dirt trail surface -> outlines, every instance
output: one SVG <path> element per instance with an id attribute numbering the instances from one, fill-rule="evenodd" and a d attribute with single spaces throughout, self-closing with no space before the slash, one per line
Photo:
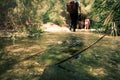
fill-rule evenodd
<path id="1" fill-rule="evenodd" d="M 49 32 L 72 32 L 68 29 L 70 28 L 65 26 L 67 25 L 61 27 L 61 26 L 56 25 L 52 23 L 47 23 L 43 25 L 42 28 L 44 31 Z M 76 32 L 83 31 L 95 31 L 97 29 L 76 29 Z"/>
<path id="2" fill-rule="evenodd" d="M 43 26 L 43 30 L 47 32 L 70 32 L 69 28 L 67 27 L 63 27 L 65 26 L 61 27 L 60 26 L 50 23 L 45 24 Z"/>

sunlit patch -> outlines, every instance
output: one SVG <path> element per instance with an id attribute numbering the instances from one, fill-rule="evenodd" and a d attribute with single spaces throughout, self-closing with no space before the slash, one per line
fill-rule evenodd
<path id="1" fill-rule="evenodd" d="M 30 74 L 36 74 L 34 73 L 39 74 L 43 72 L 45 67 L 42 66 L 37 62 L 33 60 L 25 60 L 27 61 L 23 61 L 15 65 L 13 72 L 19 74 L 19 75 Z M 18 67 L 19 65 L 19 69 Z"/>
<path id="2" fill-rule="evenodd" d="M 33 60 L 25 60 L 27 61 L 20 62 L 20 66 L 29 67 L 33 65 L 38 66 L 39 66 L 39 64 Z"/>
<path id="3" fill-rule="evenodd" d="M 48 59 L 44 60 L 45 65 L 49 65 L 53 63 L 51 59 Z"/>
<path id="4" fill-rule="evenodd" d="M 17 48 L 19 49 L 14 49 L 11 51 L 9 52 L 14 53 L 24 51 L 25 51 L 25 48 Z"/>
<path id="5" fill-rule="evenodd" d="M 70 32 L 70 30 L 66 27 L 61 27 L 57 25 L 50 23 L 45 24 L 43 25 L 44 31 L 51 32 Z"/>
<path id="6" fill-rule="evenodd" d="M 105 69 L 103 68 L 97 68 L 89 67 L 89 70 L 92 75 L 97 76 L 106 76 L 107 74 Z"/>
<path id="7" fill-rule="evenodd" d="M 36 53 L 41 51 L 42 50 L 44 49 L 39 46 L 40 45 L 35 45 L 28 47 L 24 46 L 15 44 L 16 45 L 6 47 L 7 51 L 9 51 L 9 55 L 17 55 L 15 56 L 25 53 L 31 53 L 33 56 L 34 54 L 33 55 L 32 53 Z M 28 54 L 28 55 L 29 55 L 30 54 Z M 26 56 L 26 55 L 25 54 L 25 56 Z"/>

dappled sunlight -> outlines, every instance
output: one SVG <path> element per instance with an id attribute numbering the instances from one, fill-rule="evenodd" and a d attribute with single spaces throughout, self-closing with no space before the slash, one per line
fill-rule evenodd
<path id="1" fill-rule="evenodd" d="M 104 77 L 107 76 L 107 71 L 103 68 L 97 68 L 89 67 L 89 72 L 93 75 L 99 77 L 100 76 Z"/>
<path id="2" fill-rule="evenodd" d="M 69 10 L 67 4 L 70 0 L 1 0 L 0 3 L 0 80 L 120 80 L 120 36 L 119 38 L 120 32 L 120 25 L 119 23 L 120 19 L 119 14 L 120 0 L 78 0 L 80 3 L 81 11 L 78 10 L 79 19 L 76 26 L 75 33 L 73 28 L 74 26 L 74 20 L 72 25 L 70 18 L 71 14 L 69 14 Z M 76 8 L 77 9 L 78 4 L 73 10 Z M 114 37 L 110 35 L 116 35 Z"/>
<path id="3" fill-rule="evenodd" d="M 21 56 L 21 58 L 23 58 L 34 55 L 35 54 L 44 50 L 44 49 L 39 46 L 40 45 L 35 45 L 28 47 L 20 45 L 12 45 L 14 46 L 10 46 L 6 47 L 6 50 L 9 51 L 9 55 L 12 55 L 10 56 L 15 55 L 13 56 L 17 55 L 15 56 Z M 28 53 L 29 53 L 29 54 L 28 55 Z"/>
<path id="4" fill-rule="evenodd" d="M 9 78 L 11 76 L 12 79 L 15 79 L 16 78 L 16 79 L 22 79 L 23 78 L 24 79 L 24 77 L 30 77 L 34 75 L 39 75 L 42 74 L 43 70 L 44 70 L 44 67 L 43 66 L 41 67 L 41 65 L 35 61 L 33 60 L 26 60 L 26 61 L 22 61 L 22 62 L 18 63 L 13 67 L 13 69 L 8 72 L 13 74 L 6 74 L 6 78 Z M 36 78 L 39 78 L 39 76 L 36 76 Z M 5 76 L 5 75 L 2 75 Z M 3 77 L 4 80 L 4 77 Z M 23 76 L 25 76 L 23 77 Z M 38 79 L 37 79 L 38 80 Z"/>
<path id="5" fill-rule="evenodd" d="M 22 52 L 26 52 L 25 48 L 20 48 L 16 49 L 12 49 L 14 50 L 10 49 L 13 51 L 7 50 L 10 51 L 11 54 Z"/>
<path id="6" fill-rule="evenodd" d="M 19 41 L 18 41 L 13 45 L 9 45 L 5 46 L 6 51 L 6 56 L 2 56 L 0 66 L 4 66 L 0 68 L 3 69 L 0 73 L 1 74 L 0 79 L 8 79 L 10 78 L 14 80 L 15 79 L 32 80 L 30 79 L 38 80 L 42 78 L 45 78 L 41 80 L 47 80 L 52 79 L 59 80 L 56 78 L 61 77 L 65 79 L 74 79 L 78 80 L 81 79 L 85 80 L 88 79 L 95 80 L 99 78 L 100 79 L 104 79 L 108 76 L 112 74 L 111 70 L 115 70 L 113 69 L 119 70 L 119 65 L 118 61 L 119 57 L 118 58 L 119 49 L 118 49 L 120 45 L 117 43 L 119 43 L 119 38 L 115 40 L 115 41 L 108 37 L 106 37 L 98 43 L 89 49 L 82 53 L 78 59 L 77 58 L 73 58 L 70 60 L 60 65 L 63 67 L 55 66 L 51 66 L 60 61 L 71 56 L 76 52 L 83 49 L 85 47 L 97 40 L 97 39 L 101 37 L 97 34 L 91 33 L 93 32 L 85 31 L 86 32 L 80 31 L 82 32 L 78 32 L 72 33 L 74 32 L 65 33 L 67 32 L 57 33 L 48 33 L 50 32 L 43 33 L 43 36 L 39 39 L 23 39 Z M 118 44 L 119 45 L 112 45 L 114 44 Z"/>
<path id="7" fill-rule="evenodd" d="M 44 67 L 39 64 L 39 63 L 34 60 L 25 60 L 27 61 L 23 61 L 16 65 L 15 66 L 14 68 L 16 69 L 13 71 L 17 73 L 18 66 L 19 67 L 22 69 L 28 70 L 29 68 L 29 70 L 32 69 L 36 71 L 38 72 L 36 73 L 40 73 L 43 72 L 44 68 Z M 24 72 L 24 74 L 25 74 L 25 73 Z M 34 73 L 33 72 L 33 74 L 34 74 Z"/>

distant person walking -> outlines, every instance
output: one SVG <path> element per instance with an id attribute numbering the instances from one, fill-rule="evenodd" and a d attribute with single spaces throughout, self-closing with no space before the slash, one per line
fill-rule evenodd
<path id="1" fill-rule="evenodd" d="M 78 21 L 79 13 L 79 11 L 81 15 L 81 9 L 80 2 L 77 0 L 70 0 L 67 4 L 67 11 L 69 12 L 71 20 L 70 31 L 72 27 L 74 32 L 76 31 Z"/>

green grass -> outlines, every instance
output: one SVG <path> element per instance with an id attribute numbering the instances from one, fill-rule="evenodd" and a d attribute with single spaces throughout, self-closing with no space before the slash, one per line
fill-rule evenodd
<path id="1" fill-rule="evenodd" d="M 93 33 L 78 32 L 74 33 L 73 32 L 71 33 L 43 33 L 39 39 L 28 39 L 24 38 L 19 40 L 17 39 L 14 44 L 10 43 L 9 40 L 4 39 L 1 39 L 1 41 L 0 45 L 2 45 L 1 49 L 0 50 L 0 80 L 50 80 L 120 80 L 119 76 L 120 74 L 120 48 L 119 50 L 120 44 L 120 38 L 118 37 L 115 38 L 111 37 L 106 37 L 98 43 L 86 51 L 82 53 L 78 59 L 74 58 L 73 58 L 68 61 L 63 63 L 59 66 L 48 66 L 54 64 L 72 55 L 77 51 L 84 49 L 87 46 L 97 40 L 97 39 L 101 36 Z M 3 41 L 5 42 L 3 45 Z"/>

